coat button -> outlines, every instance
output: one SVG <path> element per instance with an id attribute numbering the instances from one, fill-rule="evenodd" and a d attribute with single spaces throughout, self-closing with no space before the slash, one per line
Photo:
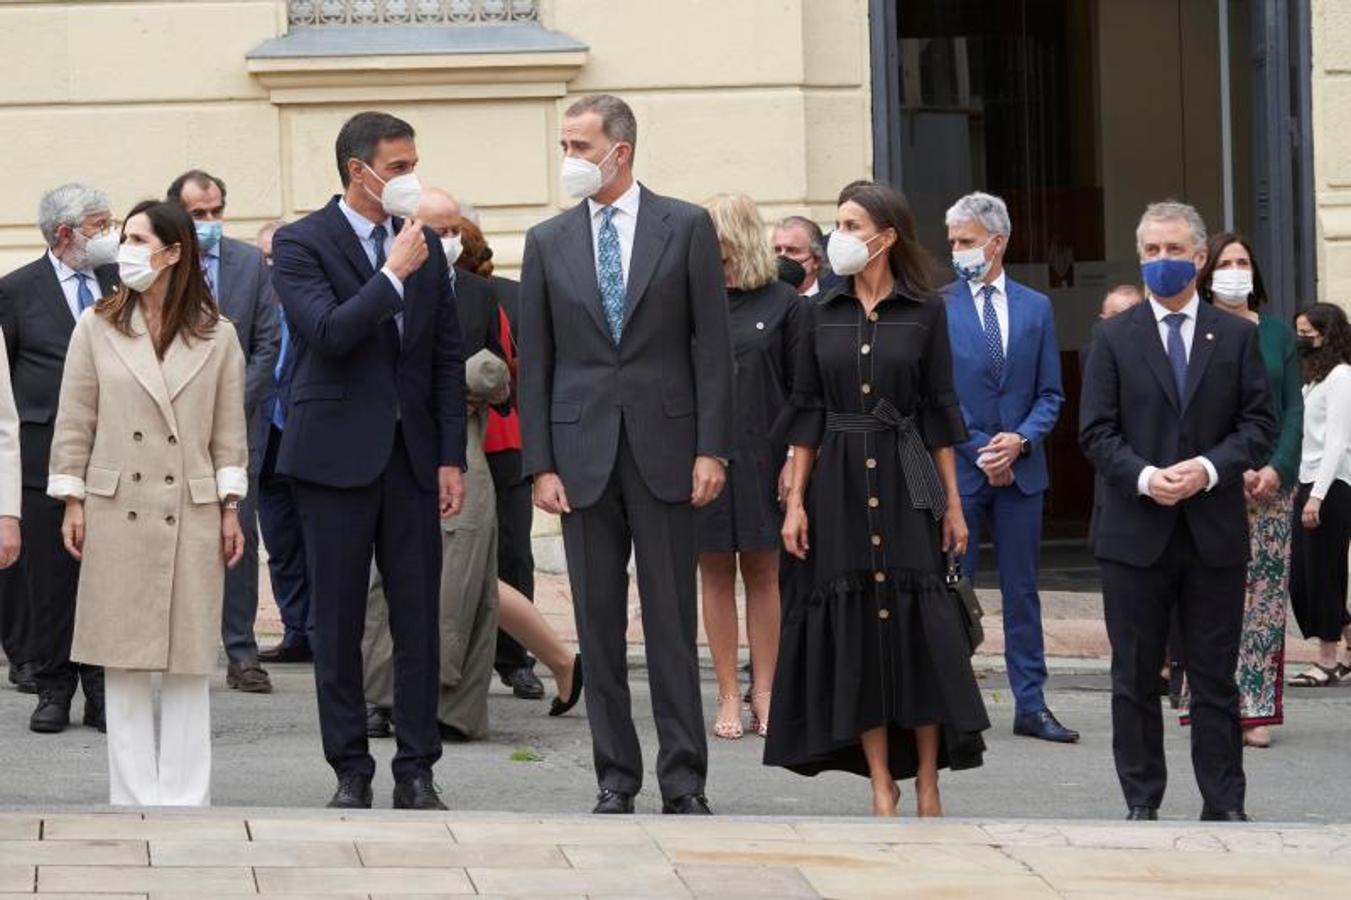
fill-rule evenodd
<path id="1" fill-rule="evenodd" d="M 871 351 L 871 346 L 868 344 L 863 344 L 860 349 L 860 353 L 863 355 L 868 355 Z"/>
<path id="2" fill-rule="evenodd" d="M 890 618 L 890 611 L 884 608 L 879 610 L 878 615 L 879 619 L 886 620 Z"/>
<path id="3" fill-rule="evenodd" d="M 868 500 L 868 506 L 871 508 L 877 508 L 880 504 L 880 500 L 876 497 L 870 497 Z"/>
<path id="4" fill-rule="evenodd" d="M 865 395 L 870 394 L 872 390 L 872 386 L 868 383 L 863 383 L 861 386 L 861 392 Z"/>
<path id="5" fill-rule="evenodd" d="M 762 321 L 756 323 L 756 330 L 765 330 L 765 323 Z"/>
<path id="6" fill-rule="evenodd" d="M 870 322 L 876 322 L 879 320 L 879 316 L 877 312 L 874 311 L 869 313 L 867 317 Z"/>
<path id="7" fill-rule="evenodd" d="M 882 545 L 882 538 L 880 534 L 873 534 L 871 537 L 871 542 L 874 547 Z"/>
<path id="8" fill-rule="evenodd" d="M 134 482 L 139 482 L 142 480 L 142 476 L 140 472 L 136 472 L 132 474 L 131 479 Z"/>
<path id="9" fill-rule="evenodd" d="M 165 484 L 171 485 L 175 483 L 174 475 L 166 475 L 165 480 Z"/>
<path id="10" fill-rule="evenodd" d="M 876 583 L 882 583 L 886 581 L 886 575 L 883 571 L 879 571 L 874 573 L 874 579 Z"/>
<path id="11" fill-rule="evenodd" d="M 143 440 L 143 435 L 141 431 L 137 431 L 133 433 L 133 441 L 139 442 Z"/>
<path id="12" fill-rule="evenodd" d="M 171 445 L 176 445 L 178 442 L 176 436 L 170 435 L 168 438 L 168 443 Z"/>
<path id="13" fill-rule="evenodd" d="M 128 521 L 135 521 L 137 518 L 137 513 L 134 511 L 128 511 L 127 516 Z"/>
<path id="14" fill-rule="evenodd" d="M 176 518 L 172 515 L 169 515 L 165 517 L 165 522 L 169 525 L 173 526 L 176 522 Z"/>
<path id="15" fill-rule="evenodd" d="M 865 461 L 865 465 L 867 469 L 875 469 L 877 464 L 876 458 L 869 458 Z"/>

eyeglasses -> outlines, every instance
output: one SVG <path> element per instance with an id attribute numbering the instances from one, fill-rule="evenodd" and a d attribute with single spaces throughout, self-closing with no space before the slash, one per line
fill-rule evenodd
<path id="1" fill-rule="evenodd" d="M 100 237 L 104 237 L 112 233 L 120 233 L 122 228 L 122 221 L 110 218 L 107 222 L 100 226 L 96 227 L 92 234 L 85 232 L 83 226 L 80 230 L 85 237 L 92 239 Z"/>

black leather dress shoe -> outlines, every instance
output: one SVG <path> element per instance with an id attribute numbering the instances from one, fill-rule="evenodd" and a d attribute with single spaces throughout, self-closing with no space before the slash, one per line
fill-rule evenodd
<path id="1" fill-rule="evenodd" d="M 9 676 L 10 681 L 20 693 L 37 694 L 38 688 L 35 680 L 34 667 L 32 663 L 20 663 L 19 665 L 10 667 Z"/>
<path id="2" fill-rule="evenodd" d="M 634 799 L 633 795 L 606 789 L 602 789 L 597 796 L 597 802 L 592 811 L 593 814 L 634 814 Z"/>
<path id="3" fill-rule="evenodd" d="M 448 809 L 440 798 L 431 774 L 421 774 L 395 784 L 393 792 L 393 808 L 398 809 L 433 811 L 444 811 Z"/>
<path id="4" fill-rule="evenodd" d="M 82 721 L 85 726 L 93 728 L 106 735 L 107 729 L 104 702 L 100 699 L 91 699 L 86 696 Z"/>
<path id="5" fill-rule="evenodd" d="M 565 698 L 557 696 L 553 698 L 548 715 L 552 717 L 558 717 L 564 715 L 576 706 L 581 699 L 584 679 L 581 654 L 577 654 L 574 660 L 573 679 L 569 696 Z"/>
<path id="6" fill-rule="evenodd" d="M 1036 712 L 1018 715 L 1015 719 L 1013 730 L 1015 735 L 1027 736 L 1051 742 L 1068 743 L 1077 743 L 1080 738 L 1079 733 L 1063 726 L 1047 708 Z"/>
<path id="7" fill-rule="evenodd" d="M 349 809 L 371 809 L 373 796 L 370 777 L 353 773 L 340 775 L 338 786 L 332 798 L 327 805 L 328 808 Z"/>
<path id="8" fill-rule="evenodd" d="M 387 707 L 372 705 L 368 705 L 366 717 L 366 733 L 369 738 L 388 738 L 392 736 L 392 710 Z"/>
<path id="9" fill-rule="evenodd" d="M 44 693 L 39 696 L 38 704 L 30 719 L 30 730 L 37 733 L 59 733 L 65 730 L 69 723 L 69 714 L 70 700 L 52 693 Z"/>
<path id="10" fill-rule="evenodd" d="M 1157 809 L 1143 806 L 1133 806 L 1129 808 L 1126 821 L 1157 821 L 1158 817 Z"/>
<path id="11" fill-rule="evenodd" d="M 259 662 L 271 664 L 280 663 L 306 663 L 313 662 L 313 653 L 307 644 L 301 644 L 287 645 L 280 643 L 273 647 L 260 651 L 258 657 Z"/>
<path id="12" fill-rule="evenodd" d="M 669 800 L 663 800 L 662 814 L 685 815 L 713 815 L 704 794 L 689 794 Z"/>
<path id="13" fill-rule="evenodd" d="M 1234 822 L 1238 823 L 1251 821 L 1248 815 L 1242 810 L 1232 810 L 1220 811 L 1207 808 L 1203 808 L 1200 818 L 1201 821 L 1214 822 Z"/>
<path id="14" fill-rule="evenodd" d="M 531 667 L 521 667 L 499 675 L 503 684 L 511 688 L 515 697 L 528 700 L 538 700 L 543 698 L 545 693 L 542 683 Z"/>

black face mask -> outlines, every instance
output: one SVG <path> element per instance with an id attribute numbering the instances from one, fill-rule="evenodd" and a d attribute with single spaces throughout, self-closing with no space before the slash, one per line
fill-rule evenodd
<path id="1" fill-rule="evenodd" d="M 806 271 L 802 264 L 786 256 L 778 256 L 777 261 L 777 271 L 778 279 L 788 284 L 796 290 L 806 280 Z"/>
<path id="2" fill-rule="evenodd" d="M 1309 357 L 1316 353 L 1320 348 L 1315 346 L 1313 337 L 1301 335 L 1296 335 L 1296 343 L 1297 351 L 1301 357 Z"/>

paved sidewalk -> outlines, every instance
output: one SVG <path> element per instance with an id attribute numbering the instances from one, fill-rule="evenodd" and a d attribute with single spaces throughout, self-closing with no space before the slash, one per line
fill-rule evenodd
<path id="1" fill-rule="evenodd" d="M 162 898 L 251 895 L 409 897 L 459 896 L 530 897 L 786 897 L 1098 898 L 1328 896 L 1351 877 L 1351 827 L 1082 824 L 949 820 L 944 822 L 801 819 L 540 818 L 486 814 L 295 814 L 223 811 L 36 815 L 0 814 L 0 897 L 25 895 Z"/>

